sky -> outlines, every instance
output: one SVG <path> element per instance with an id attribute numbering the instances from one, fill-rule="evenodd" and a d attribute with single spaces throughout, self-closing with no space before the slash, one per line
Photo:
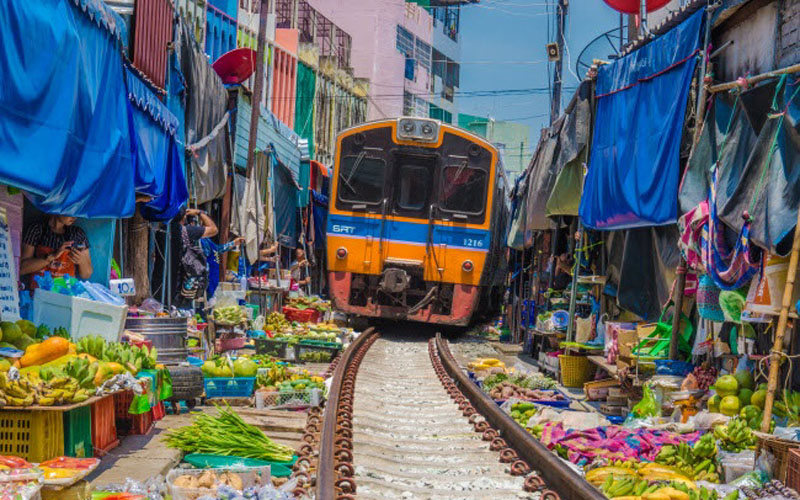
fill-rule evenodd
<path id="1" fill-rule="evenodd" d="M 461 11 L 461 91 L 473 91 L 542 88 L 548 88 L 548 68 L 546 43 L 556 42 L 554 15 L 556 0 L 480 0 L 479 4 L 464 6 Z M 583 48 L 597 36 L 619 25 L 619 15 L 600 0 L 571 0 L 566 23 L 566 40 L 569 51 L 564 54 L 564 86 L 574 89 L 580 81 L 574 76 L 576 60 Z M 548 91 L 535 95 L 478 97 L 461 97 L 458 104 L 459 112 L 524 123 L 532 126 L 531 147 L 535 148 L 540 129 L 549 123 L 550 100 Z M 562 106 L 568 103 L 574 91 L 569 89 L 562 93 Z M 548 21 L 553 31 L 548 41 Z M 569 62 L 571 72 L 566 68 Z"/>

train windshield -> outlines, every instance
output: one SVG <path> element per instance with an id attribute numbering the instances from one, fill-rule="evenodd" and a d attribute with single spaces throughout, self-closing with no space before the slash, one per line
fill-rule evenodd
<path id="1" fill-rule="evenodd" d="M 483 170 L 460 165 L 446 166 L 443 173 L 444 180 L 442 190 L 442 195 L 440 208 L 445 211 L 469 214 L 479 214 L 483 212 L 487 187 L 487 172 Z"/>
<path id="2" fill-rule="evenodd" d="M 424 209 L 428 204 L 428 199 L 429 189 L 431 185 L 431 178 L 429 168 L 417 165 L 402 165 L 398 170 L 398 182 L 395 188 L 395 199 L 397 207 L 402 210 L 417 211 Z"/>
<path id="3" fill-rule="evenodd" d="M 338 194 L 341 200 L 348 202 L 373 204 L 382 202 L 385 180 L 386 162 L 381 159 L 361 155 L 357 156 L 348 156 L 342 159 L 340 166 Z"/>

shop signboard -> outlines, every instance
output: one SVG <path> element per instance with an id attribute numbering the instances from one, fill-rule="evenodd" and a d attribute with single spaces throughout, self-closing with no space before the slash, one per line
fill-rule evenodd
<path id="1" fill-rule="evenodd" d="M 19 302 L 19 297 L 17 285 L 16 269 L 13 256 L 13 247 L 5 208 L 0 207 L 0 316 L 3 320 L 14 321 L 20 319 Z"/>

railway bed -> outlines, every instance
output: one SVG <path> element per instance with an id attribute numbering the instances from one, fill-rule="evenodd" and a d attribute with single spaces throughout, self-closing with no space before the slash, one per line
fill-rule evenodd
<path id="1" fill-rule="evenodd" d="M 327 500 L 372 499 L 531 499 L 556 500 L 560 498 L 598 500 L 604 497 L 506 415 L 464 375 L 453 359 L 446 341 L 438 335 L 426 342 L 391 336 L 384 338 L 374 329 L 367 329 L 331 366 L 333 381 L 324 412 L 311 413 L 294 475 L 300 482 L 295 494 Z"/>

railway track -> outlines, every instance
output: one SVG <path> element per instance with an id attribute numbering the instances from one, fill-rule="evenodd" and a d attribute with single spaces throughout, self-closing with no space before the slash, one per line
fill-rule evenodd
<path id="1" fill-rule="evenodd" d="M 333 381 L 324 414 L 317 413 L 310 415 L 295 474 L 301 485 L 294 493 L 325 500 L 372 499 L 544 499 L 603 499 L 602 494 L 585 482 L 499 409 L 497 405 L 468 380 L 453 359 L 446 341 L 437 336 L 427 342 L 382 337 L 373 329 L 368 329 L 348 348 L 332 367 Z"/>

